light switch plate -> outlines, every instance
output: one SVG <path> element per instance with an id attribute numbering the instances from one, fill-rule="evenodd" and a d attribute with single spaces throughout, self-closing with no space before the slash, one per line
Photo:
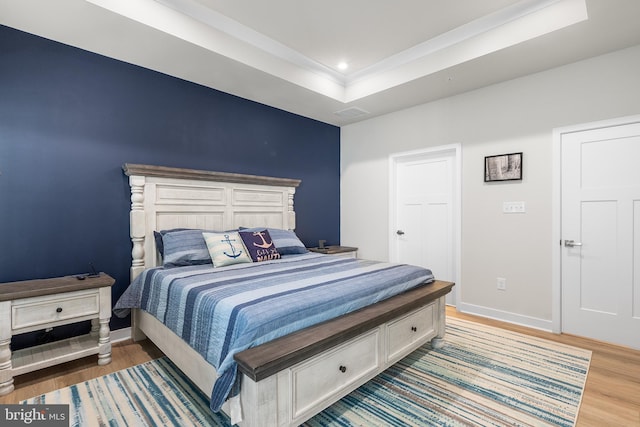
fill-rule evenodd
<path id="1" fill-rule="evenodd" d="M 515 201 L 511 202 L 503 202 L 503 213 L 525 213 L 526 211 L 525 206 L 525 202 L 523 201 Z"/>

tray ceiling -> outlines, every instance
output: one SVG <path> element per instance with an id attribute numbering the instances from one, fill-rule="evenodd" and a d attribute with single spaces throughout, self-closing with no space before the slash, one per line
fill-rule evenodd
<path id="1" fill-rule="evenodd" d="M 203 0 L 0 0 L 0 24 L 25 31 L 335 125 L 343 125 L 619 49 L 640 44 L 640 3 L 636 0 L 401 0 L 395 2 L 363 0 L 311 2 L 296 0 L 251 1 Z M 349 65 L 344 71 L 338 68 L 340 61 Z"/>

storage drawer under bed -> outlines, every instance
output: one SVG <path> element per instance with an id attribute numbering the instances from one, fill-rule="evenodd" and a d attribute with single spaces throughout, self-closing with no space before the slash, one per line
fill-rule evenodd
<path id="1" fill-rule="evenodd" d="M 411 347 L 418 341 L 426 341 L 436 336 L 437 333 L 435 329 L 436 321 L 436 308 L 434 302 L 408 314 L 392 322 L 387 325 L 387 361 L 390 365 L 403 357 L 407 354 L 407 349 Z"/>
<path id="2" fill-rule="evenodd" d="M 292 395 L 292 415 L 294 419 L 331 396 L 350 386 L 367 375 L 373 375 L 377 370 L 380 363 L 378 350 L 380 337 L 380 327 L 376 329 L 358 337 L 328 352 L 317 356 L 297 366 L 291 367 Z"/>

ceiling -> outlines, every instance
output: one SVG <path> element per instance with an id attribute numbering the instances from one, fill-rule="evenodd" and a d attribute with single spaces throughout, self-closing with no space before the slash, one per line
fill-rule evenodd
<path id="1" fill-rule="evenodd" d="M 340 126 L 620 49 L 640 44 L 640 0 L 430 0 L 325 0 L 320 2 L 290 0 L 0 0 L 0 24 L 11 27 L 157 71 L 324 122 Z M 341 61 L 349 66 L 344 70 L 337 68 Z"/>

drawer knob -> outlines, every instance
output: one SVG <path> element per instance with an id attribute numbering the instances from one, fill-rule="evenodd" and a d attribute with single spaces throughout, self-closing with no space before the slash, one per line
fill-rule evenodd
<path id="1" fill-rule="evenodd" d="M 343 373 L 345 373 L 347 369 L 345 366 L 341 365 L 339 368 L 339 370 Z"/>
<path id="2" fill-rule="evenodd" d="M 413 326 L 411 327 L 411 331 L 416 332 L 417 332 L 417 327 Z"/>
<path id="3" fill-rule="evenodd" d="M 56 310 L 57 313 L 60 313 L 64 310 L 60 307 L 58 307 Z"/>

